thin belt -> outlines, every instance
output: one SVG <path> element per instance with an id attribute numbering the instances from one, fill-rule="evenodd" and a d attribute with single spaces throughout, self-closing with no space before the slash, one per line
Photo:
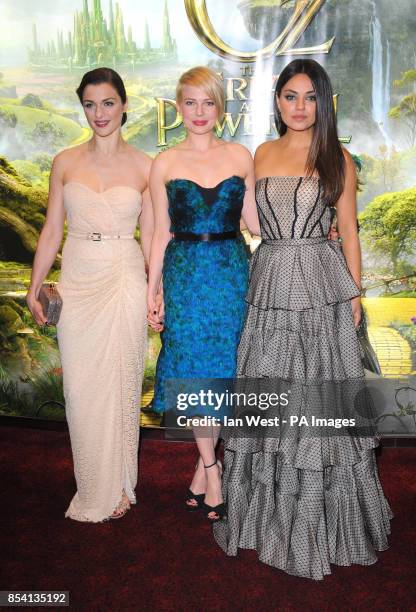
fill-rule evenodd
<path id="1" fill-rule="evenodd" d="M 321 244 L 319 243 L 331 242 L 327 237 L 323 236 L 317 236 L 319 237 L 299 238 L 284 238 L 268 239 L 262 240 L 262 244 L 270 245 L 275 247 L 284 246 L 294 247 L 302 245 Z"/>
<path id="2" fill-rule="evenodd" d="M 84 233 L 70 232 L 69 231 L 67 235 L 75 238 L 94 241 L 111 240 L 117 240 L 134 239 L 134 234 L 126 234 L 124 235 L 120 234 L 106 235 L 98 232 Z"/>
<path id="3" fill-rule="evenodd" d="M 199 234 L 184 232 L 174 232 L 174 240 L 185 241 L 197 241 L 208 242 L 222 240 L 236 239 L 238 235 L 238 231 L 227 231 L 229 232 L 215 233 L 203 233 Z"/>

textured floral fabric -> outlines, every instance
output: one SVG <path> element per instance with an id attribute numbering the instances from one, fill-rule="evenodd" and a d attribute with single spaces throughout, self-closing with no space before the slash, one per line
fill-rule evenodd
<path id="1" fill-rule="evenodd" d="M 166 383 L 178 379 L 234 378 L 236 368 L 236 355 L 245 313 L 245 296 L 247 288 L 248 272 L 246 249 L 242 239 L 235 239 L 207 242 L 193 242 L 172 239 L 166 250 L 163 268 L 163 278 L 165 309 L 165 326 L 162 336 L 162 346 L 157 365 L 153 409 L 159 413 L 174 408 L 167 400 Z M 172 232 L 217 233 L 238 230 L 245 190 L 244 179 L 233 175 L 212 188 L 205 188 L 188 179 L 174 179 L 166 184 Z M 194 413 L 205 414 L 204 407 L 194 407 Z"/>

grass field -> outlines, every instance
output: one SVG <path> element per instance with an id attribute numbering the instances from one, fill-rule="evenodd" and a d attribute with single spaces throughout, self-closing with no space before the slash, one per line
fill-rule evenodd
<path id="1" fill-rule="evenodd" d="M 2 110 L 16 115 L 18 124 L 17 127 L 22 127 L 26 130 L 32 130 L 37 123 L 47 123 L 52 124 L 64 131 L 68 143 L 73 141 L 81 136 L 82 132 L 82 128 L 79 124 L 72 120 L 45 110 L 14 104 L 0 104 L 0 111 Z"/>

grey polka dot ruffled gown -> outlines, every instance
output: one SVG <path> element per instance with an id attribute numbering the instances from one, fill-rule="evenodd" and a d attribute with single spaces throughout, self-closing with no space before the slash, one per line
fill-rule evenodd
<path id="1" fill-rule="evenodd" d="M 228 555 L 236 555 L 239 548 L 256 550 L 261 561 L 293 575 L 319 580 L 331 572 L 330 563 L 345 566 L 353 564 L 371 565 L 377 561 L 376 552 L 387 549 L 392 513 L 384 496 L 378 476 L 374 450 L 378 443 L 371 426 L 371 399 L 366 392 L 358 342 L 353 320 L 350 300 L 359 293 L 346 265 L 340 245 L 326 238 L 330 224 L 330 212 L 323 202 L 320 180 L 315 177 L 267 177 L 256 182 L 256 193 L 263 238 L 251 261 L 247 316 L 238 352 L 239 390 L 288 393 L 289 403 L 267 408 L 261 416 L 277 418 L 279 423 L 260 427 L 224 427 L 225 455 L 223 490 L 228 516 L 214 525 L 214 538 Z M 310 426 L 313 417 L 355 418 L 356 427 L 329 428 Z M 306 418 L 308 424 L 300 427 L 289 423 L 289 415 Z"/>

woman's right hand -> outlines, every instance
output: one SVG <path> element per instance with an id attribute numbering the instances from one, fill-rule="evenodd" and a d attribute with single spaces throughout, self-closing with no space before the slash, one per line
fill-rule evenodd
<path id="1" fill-rule="evenodd" d="M 337 242 L 339 242 L 339 233 L 337 228 L 336 225 L 331 224 L 327 237 L 330 240 Z"/>
<path id="2" fill-rule="evenodd" d="M 165 306 L 164 304 L 163 293 L 158 293 L 156 296 L 156 307 L 158 310 L 158 315 L 159 319 L 162 324 L 163 325 L 165 313 Z"/>
<path id="3" fill-rule="evenodd" d="M 148 312 L 147 319 L 150 326 L 154 331 L 159 332 L 163 330 L 164 309 L 164 305 L 163 298 L 161 294 L 157 294 L 155 298 L 149 296 L 148 301 Z"/>
<path id="4" fill-rule="evenodd" d="M 29 309 L 34 319 L 37 324 L 42 326 L 47 324 L 47 319 L 44 314 L 41 302 L 37 299 L 34 291 L 29 290 L 26 296 L 26 301 Z"/>
<path id="5" fill-rule="evenodd" d="M 50 175 L 50 184 L 47 210 L 45 223 L 41 231 L 34 259 L 30 283 L 26 297 L 26 302 L 35 321 L 38 325 L 44 325 L 48 322 L 38 298 L 40 289 L 54 263 L 62 241 L 65 218 L 65 211 L 63 201 L 63 174 L 67 164 L 66 160 L 70 153 L 70 149 L 58 154 L 54 159 Z"/>

